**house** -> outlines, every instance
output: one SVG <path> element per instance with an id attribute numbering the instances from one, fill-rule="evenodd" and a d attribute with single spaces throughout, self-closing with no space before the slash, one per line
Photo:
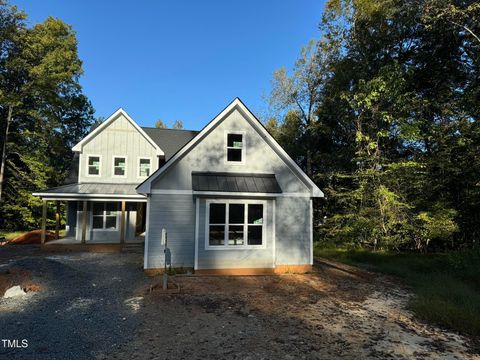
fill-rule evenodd
<path id="1" fill-rule="evenodd" d="M 72 171 L 77 180 L 69 184 L 35 193 L 45 201 L 66 201 L 68 236 L 78 243 L 86 244 L 142 242 L 144 237 L 144 269 L 151 271 L 164 267 L 164 246 L 161 241 L 162 229 L 167 230 L 172 267 L 192 268 L 198 273 L 241 274 L 283 272 L 287 271 L 304 272 L 310 270 L 313 262 L 312 199 L 324 194 L 288 155 L 242 102 L 237 98 L 199 132 L 180 130 L 145 128 L 139 126 L 121 108 L 74 147 L 76 161 Z"/>

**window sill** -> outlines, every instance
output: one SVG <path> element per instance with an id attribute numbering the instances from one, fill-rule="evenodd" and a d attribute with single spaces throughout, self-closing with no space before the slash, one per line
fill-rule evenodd
<path id="1" fill-rule="evenodd" d="M 227 246 L 220 246 L 222 245 L 216 246 L 205 245 L 205 250 L 213 250 L 226 251 L 231 250 L 235 251 L 242 250 L 259 250 L 266 249 L 266 244 L 261 244 L 263 245 L 251 245 L 233 246 L 235 245 Z"/>

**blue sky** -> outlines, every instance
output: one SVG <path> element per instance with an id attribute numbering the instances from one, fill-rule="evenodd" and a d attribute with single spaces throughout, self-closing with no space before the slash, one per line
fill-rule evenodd
<path id="1" fill-rule="evenodd" d="M 257 115 L 265 114 L 267 110 L 263 95 L 268 94 L 273 71 L 282 66 L 291 68 L 301 49 L 310 39 L 319 37 L 318 25 L 323 7 L 323 0 L 253 0 L 231 1 L 209 0 L 201 1 L 143 0 L 135 2 L 122 0 L 112 1 L 11 0 L 11 3 L 26 11 L 31 24 L 43 21 L 49 15 L 59 18 L 73 26 L 79 40 L 79 54 L 84 64 L 84 74 L 81 79 L 84 91 L 96 109 L 96 116 L 108 116 L 121 106 L 142 126 L 153 126 L 157 119 L 163 119 L 169 126 L 177 119 L 184 121 L 185 128 L 200 129 L 238 95 Z"/>

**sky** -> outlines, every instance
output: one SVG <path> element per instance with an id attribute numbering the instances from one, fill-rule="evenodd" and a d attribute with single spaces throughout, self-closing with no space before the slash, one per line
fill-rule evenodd
<path id="1" fill-rule="evenodd" d="M 199 130 L 237 96 L 258 116 L 269 114 L 265 98 L 269 93 L 273 71 L 281 67 L 291 69 L 301 49 L 311 39 L 319 39 L 318 27 L 323 7 L 323 0 L 250 0 L 234 1 L 222 0 L 184 1 L 162 0 L 117 1 L 95 0 L 70 1 L 54 0 L 10 0 L 12 4 L 27 12 L 29 25 L 44 21 L 47 16 L 56 17 L 71 25 L 77 34 L 79 54 L 85 72 L 80 81 L 96 112 L 95 116 L 107 117 L 121 107 L 141 126 L 154 126 L 156 120 L 161 119 L 170 127 L 176 119 L 183 121 L 185 128 Z"/>

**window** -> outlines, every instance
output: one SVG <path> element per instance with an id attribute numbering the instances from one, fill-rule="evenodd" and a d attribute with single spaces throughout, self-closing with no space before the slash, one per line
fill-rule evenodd
<path id="1" fill-rule="evenodd" d="M 88 163 L 87 174 L 90 176 L 100 176 L 100 156 L 88 156 Z"/>
<path id="2" fill-rule="evenodd" d="M 120 177 L 125 177 L 126 175 L 126 157 L 114 157 L 113 160 L 113 176 Z"/>
<path id="3" fill-rule="evenodd" d="M 150 176 L 151 159 L 149 158 L 140 158 L 139 161 L 139 177 L 146 177 Z"/>
<path id="4" fill-rule="evenodd" d="M 99 202 L 93 202 L 92 217 L 92 228 L 98 230 L 117 230 L 118 203 L 112 202 L 105 203 Z"/>
<path id="5" fill-rule="evenodd" d="M 244 135 L 241 133 L 227 133 L 226 144 L 226 158 L 227 162 L 232 163 L 242 163 L 244 159 Z"/>
<path id="6" fill-rule="evenodd" d="M 207 246 L 207 248 L 241 248 L 264 245 L 263 237 L 264 229 L 264 204 L 257 202 L 253 203 L 237 201 L 231 202 L 213 202 L 208 202 Z"/>

